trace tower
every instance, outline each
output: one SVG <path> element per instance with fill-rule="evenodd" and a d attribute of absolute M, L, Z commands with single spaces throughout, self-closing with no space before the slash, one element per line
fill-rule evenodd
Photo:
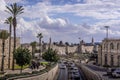
<path fill-rule="evenodd" d="M 91 43 L 94 44 L 94 38 L 92 37 Z"/>
<path fill-rule="evenodd" d="M 51 36 L 49 39 L 49 48 L 51 48 Z"/>

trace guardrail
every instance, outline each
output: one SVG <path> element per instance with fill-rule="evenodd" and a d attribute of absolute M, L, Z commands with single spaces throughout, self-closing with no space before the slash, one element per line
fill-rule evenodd
<path fill-rule="evenodd" d="M 87 80 L 103 80 L 101 76 L 98 74 L 96 74 L 96 73 L 85 66 L 80 64 L 76 64 L 81 70 L 84 74 L 84 76 L 85 76 Z"/>

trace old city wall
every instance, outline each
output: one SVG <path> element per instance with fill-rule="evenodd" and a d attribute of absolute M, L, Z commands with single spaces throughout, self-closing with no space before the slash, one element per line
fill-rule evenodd
<path fill-rule="evenodd" d="M 8 56 L 9 52 L 9 37 L 5 42 L 5 48 L 4 57 L 5 55 L 4 60 L 4 69 L 7 69 L 8 67 L 8 60 L 9 54 Z M 13 56 L 12 51 L 13 53 L 13 48 L 14 42 L 12 37 L 11 39 L 11 47 L 10 60 L 10 67 L 12 67 L 12 60 Z M 3 61 L 2 60 L 2 40 L 0 40 L 0 61 Z M 16 48 L 20 47 L 20 38 L 16 38 Z M 1 62 L 0 63 L 1 66 Z"/>

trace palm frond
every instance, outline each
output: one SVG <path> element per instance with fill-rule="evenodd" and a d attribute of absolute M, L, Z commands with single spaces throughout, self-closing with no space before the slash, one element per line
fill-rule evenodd
<path fill-rule="evenodd" d="M 13 19 L 12 16 L 11 16 L 7 18 L 4 23 L 8 24 L 12 24 Z"/>
<path fill-rule="evenodd" d="M 10 7 L 6 6 L 6 7 L 8 10 L 9 11 L 5 10 L 5 11 L 9 13 L 12 13 L 13 15 L 13 11 Z"/>

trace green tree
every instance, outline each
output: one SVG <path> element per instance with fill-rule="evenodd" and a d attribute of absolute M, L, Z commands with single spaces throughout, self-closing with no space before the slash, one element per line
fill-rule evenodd
<path fill-rule="evenodd" d="M 34 59 L 34 55 L 36 48 L 37 42 L 35 41 L 33 42 L 30 43 L 30 44 L 32 47 L 32 56 Z"/>
<path fill-rule="evenodd" d="M 57 62 L 59 59 L 59 54 L 58 56 L 57 51 L 54 50 L 49 48 L 42 56 L 42 58 L 46 60 L 47 61 L 53 62 Z"/>
<path fill-rule="evenodd" d="M 9 33 L 5 30 L 2 30 L 0 33 L 0 38 L 2 41 L 2 56 L 1 67 L 1 71 L 5 72 L 4 71 L 4 60 L 5 54 L 4 56 L 5 44 L 5 40 L 9 37 Z"/>
<path fill-rule="evenodd" d="M 13 22 L 14 36 L 14 42 L 13 53 L 13 55 L 16 48 L 16 31 L 17 23 L 17 19 L 16 19 L 18 15 L 22 14 L 24 9 L 23 6 L 20 6 L 16 4 L 18 3 L 14 3 L 9 6 L 6 6 L 7 10 L 5 11 L 11 14 L 13 18 Z M 12 70 L 14 70 L 14 58 L 13 56 L 12 66 Z"/>
<path fill-rule="evenodd" d="M 8 62 L 8 67 L 10 70 L 10 59 L 11 47 L 11 39 L 12 27 L 12 22 L 13 18 L 11 16 L 5 20 L 5 24 L 9 24 L 9 49 Z"/>
<path fill-rule="evenodd" d="M 41 57 L 42 48 L 41 50 L 42 47 L 41 42 L 41 40 L 43 37 L 42 33 L 38 33 L 37 37 L 39 40 L 39 52 Z"/>
<path fill-rule="evenodd" d="M 16 49 L 14 53 L 14 57 L 16 61 L 16 65 L 17 64 L 22 67 L 21 68 L 20 72 L 22 73 L 22 69 L 24 65 L 28 65 L 30 63 L 31 59 L 31 54 L 29 50 L 25 48 L 26 49 L 21 48 L 17 48 L 19 49 Z"/>

